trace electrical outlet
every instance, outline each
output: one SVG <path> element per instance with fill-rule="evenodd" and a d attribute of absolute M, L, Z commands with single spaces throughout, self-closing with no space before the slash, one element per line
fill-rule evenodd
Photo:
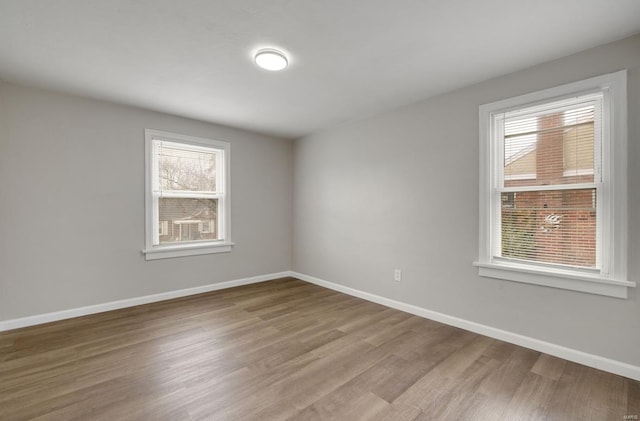
<path fill-rule="evenodd" d="M 402 277 L 402 273 L 401 269 L 395 269 L 394 272 L 394 280 L 398 282 L 401 281 Z"/>

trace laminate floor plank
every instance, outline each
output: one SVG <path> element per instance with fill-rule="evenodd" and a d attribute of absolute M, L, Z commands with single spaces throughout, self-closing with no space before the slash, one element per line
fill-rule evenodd
<path fill-rule="evenodd" d="M 619 376 L 613 376 L 602 371 L 582 366 L 568 361 L 558 382 L 558 386 L 552 399 L 550 399 L 548 412 L 550 419 L 561 419 L 565 414 L 576 419 L 593 420 L 623 419 L 623 415 L 636 415 L 636 413 L 629 414 L 627 410 L 628 388 L 632 382 Z M 574 401 L 581 401 L 583 405 L 574 405 Z"/>
<path fill-rule="evenodd" d="M 368 392 L 364 392 L 356 388 L 342 387 L 337 390 L 323 397 L 311 405 L 295 414 L 290 419 L 291 421 L 302 420 L 370 420 L 379 419 L 382 413 L 390 404 L 373 393 Z"/>
<path fill-rule="evenodd" d="M 434 420 L 622 420 L 624 415 L 640 414 L 640 382 L 632 380 L 422 318 L 294 279 L 286 278 L 76 318 L 0 333 L 0 421 L 34 420 L 180 420 L 390 420 L 405 421 Z"/>
<path fill-rule="evenodd" d="M 638 414 L 640 418 L 640 382 L 633 382 L 627 381 L 627 404 L 626 415 Z"/>
<path fill-rule="evenodd" d="M 418 419 L 422 412 L 419 408 L 409 405 L 405 405 L 394 403 L 389 405 L 383 410 L 377 414 L 377 420 L 382 421 L 414 421 Z"/>

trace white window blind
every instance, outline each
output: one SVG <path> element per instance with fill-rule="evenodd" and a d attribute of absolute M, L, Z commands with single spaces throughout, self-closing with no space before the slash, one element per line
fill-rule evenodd
<path fill-rule="evenodd" d="M 598 204 L 601 193 L 600 173 L 602 117 L 602 94 L 597 94 L 544 104 L 539 106 L 493 115 L 501 161 L 496 187 L 496 212 L 493 249 L 494 257 L 521 260 L 545 264 L 567 265 L 587 269 L 599 269 L 602 263 L 599 258 L 601 217 L 598 211 Z"/>
<path fill-rule="evenodd" d="M 217 168 L 222 166 L 224 151 L 205 147 L 153 139 L 153 146 L 153 192 L 154 208 L 157 207 L 158 221 L 161 227 L 166 224 L 167 230 L 160 229 L 154 239 L 154 245 L 172 243 L 180 243 L 222 239 L 224 235 L 218 224 L 221 203 L 224 198 L 224 191 L 218 183 Z"/>

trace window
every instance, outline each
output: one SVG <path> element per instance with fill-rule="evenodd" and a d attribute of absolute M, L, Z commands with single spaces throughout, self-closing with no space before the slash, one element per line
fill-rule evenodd
<path fill-rule="evenodd" d="M 626 71 L 611 74 L 481 106 L 480 111 L 480 236 L 479 259 L 475 264 L 482 276 L 626 298 L 628 288 L 636 285 L 626 280 L 626 215 L 627 209 L 626 186 Z"/>
<path fill-rule="evenodd" d="M 228 143 L 145 129 L 146 177 L 146 247 L 144 251 L 147 260 L 231 251 L 232 244 L 230 240 L 229 153 L 230 147 Z"/>

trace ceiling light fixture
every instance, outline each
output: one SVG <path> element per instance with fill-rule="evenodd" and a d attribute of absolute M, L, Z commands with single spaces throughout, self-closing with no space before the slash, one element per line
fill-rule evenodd
<path fill-rule="evenodd" d="M 277 71 L 285 69 L 288 65 L 288 61 L 284 53 L 275 49 L 270 48 L 266 49 L 262 49 L 256 52 L 255 57 L 255 61 L 257 65 L 264 69 L 272 71 Z"/>

